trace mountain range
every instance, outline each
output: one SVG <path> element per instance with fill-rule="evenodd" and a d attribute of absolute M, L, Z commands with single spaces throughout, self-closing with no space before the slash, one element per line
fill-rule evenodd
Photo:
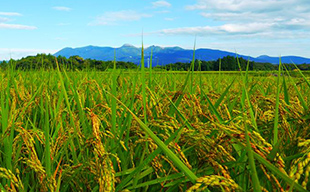
<path fill-rule="evenodd" d="M 67 58 L 71 56 L 79 56 L 85 59 L 93 59 L 106 61 L 110 60 L 114 60 L 114 56 L 117 61 L 126 61 L 135 63 L 139 64 L 141 60 L 141 48 L 139 48 L 129 44 L 125 44 L 119 48 L 107 47 L 89 46 L 77 48 L 65 48 L 59 51 L 54 54 L 56 56 L 63 56 Z M 144 54 L 146 63 L 151 54 L 151 49 L 153 52 L 153 66 L 160 65 L 164 65 L 172 63 L 181 62 L 190 62 L 193 57 L 193 50 L 188 49 L 184 49 L 180 47 L 162 47 L 153 45 L 144 49 Z M 218 50 L 202 48 L 195 51 L 195 57 L 196 59 L 208 61 L 213 60 L 227 56 L 236 56 L 236 53 Z M 238 56 L 252 61 L 259 62 L 265 62 L 275 64 L 279 64 L 279 57 L 272 57 L 264 55 L 258 57 L 254 57 L 243 55 L 238 55 Z M 290 63 L 301 64 L 305 63 L 310 64 L 310 58 L 307 58 L 295 56 L 282 56 L 281 59 L 282 63 Z"/>

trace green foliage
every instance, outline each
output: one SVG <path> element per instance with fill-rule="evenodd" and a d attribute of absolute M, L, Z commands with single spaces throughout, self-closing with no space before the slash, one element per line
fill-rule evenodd
<path fill-rule="evenodd" d="M 214 61 L 201 61 L 195 60 L 194 71 L 219 71 L 220 61 L 221 63 L 221 71 L 237 71 L 239 70 L 238 63 L 236 58 L 232 56 L 227 56 Z M 265 63 L 250 61 L 249 64 L 249 71 L 273 71 L 278 69 L 278 65 L 276 65 L 269 63 Z M 168 70 L 181 71 L 188 71 L 190 67 L 191 63 L 186 63 L 178 62 L 173 64 L 169 64 L 165 66 L 157 66 L 156 68 Z M 245 71 L 247 66 L 248 60 L 239 57 L 239 61 L 242 71 Z M 310 64 L 302 64 L 297 66 L 301 70 L 310 70 Z M 290 70 L 296 69 L 295 68 L 293 64 L 283 64 Z M 201 62 L 201 70 L 199 70 L 199 62 Z"/>
<path fill-rule="evenodd" d="M 115 67 L 113 71 L 69 71 L 65 70 L 15 71 L 11 69 L 7 71 L 0 71 L 0 189 L 4 191 L 66 191 L 111 191 L 184 191 L 204 188 L 208 191 L 266 191 L 309 191 L 310 187 L 307 177 L 310 156 L 309 101 L 310 84 L 307 76 L 298 70 L 295 77 L 289 76 L 285 71 L 279 70 L 276 77 L 262 73 L 245 71 L 224 73 L 211 72 L 207 75 L 189 70 L 184 73 L 162 72 L 152 71 L 152 77 L 146 69 L 128 70 L 122 73 Z M 273 122 L 277 123 L 278 141 L 272 146 L 275 131 Z M 72 62 L 85 63 L 82 58 L 76 57 Z M 38 66 L 42 65 L 42 57 L 38 61 Z M 192 68 L 197 63 L 193 59 Z M 16 62 L 12 61 L 10 65 L 15 66 Z M 221 68 L 226 67 L 223 61 Z"/>
<path fill-rule="evenodd" d="M 28 70 L 49 69 L 56 69 L 55 56 L 48 54 L 39 54 L 35 56 L 30 56 L 17 60 L 4 61 L 0 62 L 0 68 L 7 69 L 11 66 L 18 70 Z M 105 71 L 113 68 L 113 61 L 102 61 L 91 59 L 84 59 L 79 56 L 72 56 L 69 58 L 58 56 L 57 59 L 59 63 L 59 68 L 64 68 L 69 71 L 72 70 L 85 70 L 83 69 L 92 70 Z M 238 71 L 239 69 L 236 57 L 231 56 L 227 56 L 222 58 L 215 61 L 203 61 L 195 60 L 194 67 L 194 71 L 219 71 L 220 61 L 221 59 L 221 71 Z M 158 71 L 166 70 L 171 71 L 188 71 L 190 67 L 191 63 L 176 62 L 176 63 L 163 66 L 158 65 L 152 69 Z M 274 71 L 278 69 L 278 65 L 276 65 L 269 63 L 264 63 L 249 61 L 249 71 Z M 131 62 L 117 61 L 116 64 L 116 69 L 136 69 L 139 67 L 137 65 Z M 245 71 L 248 61 L 242 58 L 239 58 L 240 65 L 242 70 Z M 306 70 L 310 70 L 310 64 L 302 64 L 296 66 L 302 71 Z M 294 64 L 282 64 L 289 70 L 295 70 Z"/>
<path fill-rule="evenodd" d="M 19 60 L 3 61 L 0 65 L 1 69 L 7 69 L 12 64 L 16 70 L 22 70 L 29 71 L 27 70 L 50 69 L 56 69 L 57 66 L 55 60 L 55 56 L 48 54 L 49 55 L 43 54 L 39 54 L 35 56 L 30 56 L 23 58 Z M 113 68 L 113 61 L 102 61 L 91 59 L 84 59 L 78 56 L 72 56 L 67 59 L 66 57 L 58 56 L 57 58 L 59 65 L 61 69 L 63 68 L 69 71 L 72 70 L 85 70 L 83 69 L 92 70 L 104 71 Z M 117 61 L 116 64 L 116 68 L 121 69 L 136 69 L 138 66 L 131 62 Z"/>

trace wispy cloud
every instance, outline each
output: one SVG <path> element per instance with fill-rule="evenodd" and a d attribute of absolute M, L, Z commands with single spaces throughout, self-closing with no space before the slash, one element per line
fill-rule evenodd
<path fill-rule="evenodd" d="M 22 25 L 18 24 L 14 24 L 0 23 L 0 29 L 17 29 L 32 30 L 33 30 L 38 28 L 34 26 Z"/>
<path fill-rule="evenodd" d="M 158 1 L 152 2 L 152 4 L 154 8 L 163 7 L 171 7 L 171 4 L 169 2 L 162 0 Z"/>
<path fill-rule="evenodd" d="M 5 17 L 0 17 L 0 23 L 6 22 L 11 20 L 10 19 Z"/>
<path fill-rule="evenodd" d="M 214 35 L 218 35 L 229 34 L 233 35 L 244 34 L 253 34 L 257 33 L 262 32 L 271 27 L 272 27 L 272 24 L 262 23 L 253 23 L 245 25 L 231 24 L 227 24 L 219 26 L 207 26 L 187 27 L 175 28 L 167 29 L 163 29 L 157 32 L 161 34 L 176 35 L 197 35 L 201 36 Z"/>
<path fill-rule="evenodd" d="M 68 7 L 60 6 L 51 7 L 55 10 L 60 11 L 71 11 L 72 9 Z"/>
<path fill-rule="evenodd" d="M 310 15 L 308 14 L 310 10 L 310 3 L 305 0 L 237 0 L 197 0 L 196 4 L 185 6 L 187 10 L 196 12 L 206 19 L 206 23 L 209 21 L 215 21 L 216 24 L 211 25 L 188 27 L 183 27 L 168 29 L 162 29 L 157 33 L 164 34 L 184 35 L 217 36 L 226 37 L 233 36 L 237 38 L 249 37 L 268 38 L 291 38 L 295 33 L 295 38 L 307 38 L 306 35 L 308 35 L 310 30 Z M 220 23 L 216 21 L 221 21 Z"/>
<path fill-rule="evenodd" d="M 272 11 L 283 10 L 283 8 L 290 8 L 288 7 L 284 7 L 290 5 L 296 7 L 303 7 L 299 5 L 305 5 L 309 7 L 308 2 L 309 1 L 303 0 L 280 0 L 282 1 L 276 0 L 237 0 L 239 1 L 233 0 L 197 0 L 197 3 L 193 5 L 189 5 L 185 7 L 189 10 L 210 10 L 227 12 L 227 11 L 232 12 L 241 12 L 245 10 L 250 11 L 257 11 L 268 12 Z"/>
<path fill-rule="evenodd" d="M 23 57 L 25 57 L 31 55 L 35 55 L 39 53 L 47 53 L 45 54 L 51 53 L 55 53 L 56 51 L 57 50 L 45 49 L 29 49 L 11 48 L 13 49 L 7 48 L 0 48 L 0 60 L 9 60 L 10 58 L 15 59 L 19 59 Z"/>
<path fill-rule="evenodd" d="M 38 28 L 34 26 L 32 26 L 19 24 L 15 24 L 7 23 L 12 20 L 10 17 L 18 16 L 22 16 L 22 14 L 15 12 L 0 12 L 0 16 L 6 16 L 4 17 L 0 17 L 0 29 L 9 29 L 26 30 L 33 30 Z"/>
<path fill-rule="evenodd" d="M 0 12 L 0 15 L 3 16 L 22 16 L 22 14 L 15 12 Z"/>
<path fill-rule="evenodd" d="M 137 21 L 143 18 L 150 17 L 152 17 L 152 15 L 143 13 L 139 13 L 135 11 L 131 10 L 123 10 L 121 11 L 111 12 L 107 12 L 100 16 L 96 17 L 94 21 L 93 21 L 88 24 L 93 26 L 102 25 L 115 25 L 123 21 Z"/>
<path fill-rule="evenodd" d="M 204 17 L 208 19 L 218 20 L 233 23 L 237 23 L 264 22 L 274 23 L 275 22 L 281 25 L 290 24 L 286 22 L 292 20 L 298 21 L 299 24 L 307 24 L 310 18 L 309 14 L 310 8 L 310 3 L 305 0 L 280 0 L 282 1 L 274 0 L 211 0 L 198 0 L 196 4 L 186 6 L 186 9 L 190 10 L 201 11 L 200 14 Z"/>
<path fill-rule="evenodd" d="M 288 30 L 282 30 L 283 27 L 278 25 L 275 23 L 249 23 L 245 24 L 227 24 L 216 26 L 207 26 L 185 27 L 164 29 L 157 31 L 152 32 L 149 34 L 172 35 L 184 35 L 208 37 L 225 39 L 232 39 L 236 40 L 247 39 L 254 39 L 252 38 L 261 39 L 267 39 L 271 40 L 280 39 L 307 39 L 310 35 L 310 31 L 306 31 L 300 30 L 296 31 Z"/>

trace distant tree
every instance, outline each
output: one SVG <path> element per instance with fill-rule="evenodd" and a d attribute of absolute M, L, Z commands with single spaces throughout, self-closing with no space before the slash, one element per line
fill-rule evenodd
<path fill-rule="evenodd" d="M 44 70 L 55 69 L 57 68 L 56 59 L 60 69 L 73 70 L 71 71 L 80 70 L 94 70 L 103 71 L 114 68 L 113 61 L 102 61 L 91 59 L 84 59 L 79 56 L 72 56 L 68 58 L 60 56 L 56 57 L 50 54 L 39 54 L 35 56 L 30 56 L 16 60 L 4 61 L 0 62 L 0 68 L 3 70 L 11 68 L 14 68 L 18 70 L 38 70 L 43 68 Z M 239 70 L 238 61 L 240 65 L 242 70 L 246 70 L 247 65 L 249 64 L 249 70 L 264 71 L 277 70 L 279 66 L 269 63 L 264 63 L 249 61 L 241 57 L 237 59 L 232 56 L 227 56 L 220 59 L 213 61 L 203 61 L 195 60 L 194 65 L 194 69 L 195 71 L 199 70 L 199 63 L 201 63 L 201 71 L 218 71 L 221 61 L 221 70 L 226 71 L 235 71 Z M 191 65 L 191 62 L 177 62 L 162 66 L 158 65 L 153 70 L 165 70 L 188 71 Z M 131 62 L 116 61 L 116 67 L 119 69 L 137 69 L 139 66 Z M 310 70 L 310 64 L 302 64 L 296 66 L 301 70 Z M 292 70 L 296 67 L 292 64 L 283 64 L 288 70 Z"/>

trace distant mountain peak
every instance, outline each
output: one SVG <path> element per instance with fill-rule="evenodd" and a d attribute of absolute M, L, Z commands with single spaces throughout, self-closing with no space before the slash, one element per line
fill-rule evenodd
<path fill-rule="evenodd" d="M 166 47 L 163 49 L 170 49 L 181 50 L 185 50 L 181 47 L 177 46 L 174 46 L 170 47 Z"/>
<path fill-rule="evenodd" d="M 95 48 L 99 46 L 89 45 L 85 47 L 88 48 Z"/>
<path fill-rule="evenodd" d="M 69 50 L 72 50 L 74 48 L 70 47 L 66 47 L 61 50 L 67 50 L 65 49 Z"/>
<path fill-rule="evenodd" d="M 267 58 L 271 56 L 266 55 L 261 55 L 256 58 Z"/>
<path fill-rule="evenodd" d="M 124 44 L 120 47 L 136 47 L 134 45 L 126 43 L 127 44 Z"/>

